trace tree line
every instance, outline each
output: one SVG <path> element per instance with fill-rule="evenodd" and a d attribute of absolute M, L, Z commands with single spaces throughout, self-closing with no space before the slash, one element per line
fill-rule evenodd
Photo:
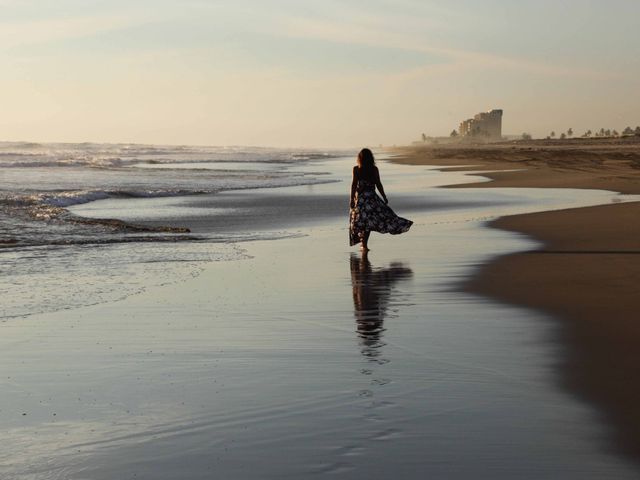
<path fill-rule="evenodd" d="M 602 128 L 594 132 L 590 129 L 583 133 L 579 138 L 587 138 L 596 137 L 600 138 L 628 136 L 640 136 L 640 126 L 636 126 L 634 129 L 628 126 L 623 129 L 621 133 L 614 129 L 608 129 Z M 554 130 L 545 138 L 548 139 L 553 139 L 558 138 L 563 140 L 565 139 L 574 137 L 574 132 L 572 128 L 570 128 L 565 132 L 561 132 L 558 136 Z M 525 132 L 520 136 L 524 140 L 531 140 L 532 138 L 531 134 Z"/>
<path fill-rule="evenodd" d="M 640 136 L 640 126 L 636 126 L 634 130 L 629 125 L 620 132 L 615 129 L 608 129 L 602 128 L 594 132 L 590 129 L 583 133 L 579 138 L 589 138 L 593 137 L 604 138 L 609 137 Z M 563 140 L 569 138 L 574 138 L 574 130 L 570 128 L 565 132 L 561 132 L 558 136 L 554 130 L 546 137 L 547 140 L 558 138 Z M 529 133 L 525 132 L 520 135 L 523 140 L 530 140 L 534 137 Z M 451 139 L 459 136 L 458 131 L 454 129 L 450 134 Z M 429 137 L 422 133 L 422 141 L 426 142 Z"/>
<path fill-rule="evenodd" d="M 608 129 L 602 128 L 594 132 L 589 129 L 581 135 L 581 138 L 600 137 L 610 137 L 631 136 L 635 135 L 640 137 L 640 125 L 633 129 L 628 125 L 621 133 L 614 129 Z M 563 139 L 572 138 L 574 134 L 573 129 L 569 128 L 566 132 L 561 132 L 558 138 Z M 547 137 L 547 139 L 551 139 L 556 138 L 556 132 L 552 131 Z"/>

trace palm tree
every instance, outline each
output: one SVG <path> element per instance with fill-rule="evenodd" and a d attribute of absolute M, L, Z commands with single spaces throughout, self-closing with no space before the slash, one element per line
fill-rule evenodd
<path fill-rule="evenodd" d="M 553 131 L 550 133 L 550 137 L 552 138 L 555 138 L 556 134 L 555 131 Z"/>
<path fill-rule="evenodd" d="M 572 128 L 569 128 L 567 132 L 567 136 L 570 137 L 572 137 L 574 132 L 573 132 Z"/>
<path fill-rule="evenodd" d="M 567 135 L 563 132 L 560 137 L 562 140 L 566 139 Z"/>

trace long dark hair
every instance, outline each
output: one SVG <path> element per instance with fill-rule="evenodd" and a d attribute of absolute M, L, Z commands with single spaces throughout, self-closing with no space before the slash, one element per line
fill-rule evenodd
<path fill-rule="evenodd" d="M 360 168 L 360 177 L 364 179 L 371 180 L 375 180 L 375 161 L 374 156 L 371 150 L 367 148 L 363 148 L 358 154 L 357 161 Z"/>

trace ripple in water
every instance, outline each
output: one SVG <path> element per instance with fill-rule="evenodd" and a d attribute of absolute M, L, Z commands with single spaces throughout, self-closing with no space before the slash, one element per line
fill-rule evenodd
<path fill-rule="evenodd" d="M 13 318 L 115 301 L 143 292 L 147 288 L 180 282 L 200 274 L 206 264 L 213 261 L 239 260 L 247 257 L 245 251 L 232 244 L 218 244 L 193 242 L 183 243 L 154 243 L 122 243 L 102 245 L 82 245 L 35 247 L 5 251 L 0 269 L 0 294 L 3 299 L 0 309 L 0 318 L 4 321 Z"/>

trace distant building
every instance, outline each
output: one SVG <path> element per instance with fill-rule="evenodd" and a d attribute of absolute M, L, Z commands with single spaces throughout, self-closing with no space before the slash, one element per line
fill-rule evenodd
<path fill-rule="evenodd" d="M 490 111 L 476 114 L 473 119 L 468 119 L 462 122 L 459 127 L 459 134 L 463 137 L 477 137 L 484 138 L 488 140 L 500 140 L 502 137 L 502 122 L 503 110 L 499 109 L 495 109 Z"/>

